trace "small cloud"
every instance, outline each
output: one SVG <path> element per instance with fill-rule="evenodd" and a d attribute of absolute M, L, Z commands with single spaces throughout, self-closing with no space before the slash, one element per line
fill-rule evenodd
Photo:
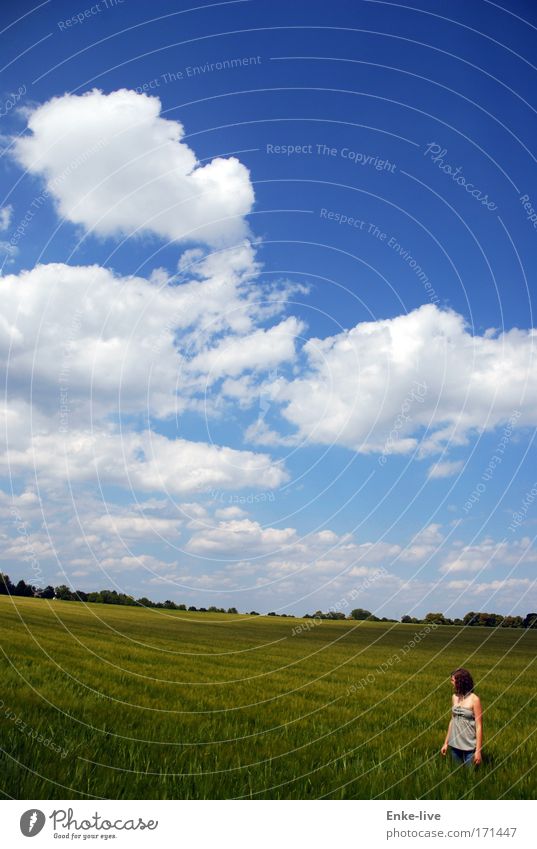
<path fill-rule="evenodd" d="M 18 253 L 18 248 L 14 245 L 7 241 L 0 240 L 0 263 L 2 260 L 2 255 L 5 263 L 6 261 L 9 265 L 13 260 L 13 259 Z"/>
<path fill-rule="evenodd" d="M 299 441 L 296 435 L 292 435 L 285 436 L 271 429 L 260 416 L 246 429 L 244 437 L 246 443 L 262 446 L 278 446 L 293 447 L 297 445 Z"/>
<path fill-rule="evenodd" d="M 452 461 L 440 462 L 435 464 L 429 468 L 428 475 L 428 479 L 435 479 L 451 477 L 459 472 L 463 467 L 464 461 L 461 460 L 457 461 Z"/>
<path fill-rule="evenodd" d="M 192 272 L 194 266 L 204 258 L 205 254 L 203 250 L 199 248 L 194 248 L 186 251 L 181 255 L 177 264 L 177 268 L 179 272 L 189 271 Z"/>
<path fill-rule="evenodd" d="M 447 588 L 455 590 L 463 590 L 468 588 L 472 585 L 470 580 L 454 580 L 447 583 Z"/>
<path fill-rule="evenodd" d="M 0 231 L 5 232 L 9 227 L 11 223 L 12 218 L 13 208 L 11 205 L 6 205 L 8 206 L 0 207 Z"/>
<path fill-rule="evenodd" d="M 216 510 L 215 515 L 216 518 L 224 520 L 242 518 L 248 515 L 246 512 L 240 508 L 235 506 L 225 508 Z"/>

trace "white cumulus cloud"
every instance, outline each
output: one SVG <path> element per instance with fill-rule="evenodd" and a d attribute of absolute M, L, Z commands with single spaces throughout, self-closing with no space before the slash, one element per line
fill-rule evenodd
<path fill-rule="evenodd" d="M 263 369 L 294 355 L 294 341 L 301 325 L 291 318 L 267 330 L 253 330 L 257 322 L 271 313 L 266 303 L 259 304 L 251 295 L 249 284 L 258 269 L 252 245 L 245 243 L 208 256 L 199 264 L 194 275 L 178 285 L 157 274 L 150 278 L 120 276 L 105 268 L 55 263 L 0 277 L 2 312 L 0 316 L 0 352 L 6 370 L 1 379 L 7 383 L 10 396 L 28 397 L 31 382 L 33 404 L 49 409 L 58 409 L 61 388 L 68 396 L 70 418 L 82 412 L 86 419 L 90 398 L 93 417 L 119 409 L 127 413 L 145 410 L 160 418 L 182 411 L 197 392 L 203 392 L 209 379 L 229 373 L 237 376 L 243 369 Z"/>
<path fill-rule="evenodd" d="M 171 439 L 151 431 L 121 431 L 111 426 L 96 425 L 92 428 L 67 428 L 65 433 L 59 432 L 55 420 L 31 411 L 23 402 L 10 405 L 0 412 L 5 440 L 0 456 L 0 469 L 10 475 L 34 473 L 41 486 L 52 486 L 58 482 L 112 484 L 136 491 L 181 494 L 192 492 L 207 492 L 212 488 L 276 488 L 288 478 L 283 466 L 273 463 L 268 455 L 179 438 Z"/>
<path fill-rule="evenodd" d="M 31 173 L 43 178 L 61 216 L 101 236 L 130 235 L 134 233 L 153 233 L 166 240 L 204 242 L 211 245 L 229 244 L 244 237 L 249 231 L 244 217 L 251 211 L 254 196 L 248 170 L 236 157 L 217 157 L 205 164 L 199 162 L 194 152 L 184 141 L 184 130 L 181 122 L 162 118 L 160 99 L 125 89 L 108 94 L 96 89 L 79 96 L 68 94 L 49 100 L 31 113 L 28 120 L 29 133 L 14 140 L 14 153 L 19 163 Z"/>
<path fill-rule="evenodd" d="M 297 437 L 321 444 L 340 444 L 358 452 L 407 453 L 419 446 L 422 455 L 438 451 L 447 443 L 464 444 L 471 433 L 495 428 L 508 420 L 518 410 L 520 425 L 537 425 L 537 358 L 534 351 L 535 331 L 514 329 L 499 334 L 489 330 L 482 335 L 473 335 L 461 315 L 428 304 L 405 315 L 383 320 L 363 322 L 349 330 L 325 339 L 310 339 L 304 347 L 308 365 L 303 374 L 280 389 L 278 398 L 283 404 L 282 415 L 297 428 Z M 437 467 L 437 476 L 453 468 Z"/>

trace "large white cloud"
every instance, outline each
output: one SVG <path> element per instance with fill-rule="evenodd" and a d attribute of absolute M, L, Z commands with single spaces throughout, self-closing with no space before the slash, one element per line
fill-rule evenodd
<path fill-rule="evenodd" d="M 67 428 L 62 434 L 56 421 L 32 409 L 22 401 L 0 409 L 0 420 L 6 441 L 0 454 L 0 470 L 11 475 L 34 474 L 40 486 L 50 487 L 62 482 L 112 484 L 136 491 L 182 494 L 191 492 L 208 493 L 211 488 L 235 489 L 250 488 L 276 488 L 288 478 L 283 466 L 273 463 L 268 455 L 182 439 L 170 439 L 151 431 L 121 431 L 117 428 L 98 424 L 91 428 Z"/>
<path fill-rule="evenodd" d="M 461 315 L 427 304 L 407 314 L 390 319 L 360 323 L 348 331 L 323 339 L 310 339 L 304 347 L 308 363 L 304 375 L 283 385 L 278 379 L 278 401 L 283 403 L 283 415 L 298 429 L 297 437 L 323 444 L 339 443 L 359 452 L 408 453 L 420 443 L 421 454 L 437 451 L 449 441 L 453 444 L 464 444 L 470 432 L 491 429 L 505 423 L 515 414 L 519 424 L 537 425 L 537 358 L 534 351 L 536 331 L 514 329 L 499 334 L 489 330 L 482 335 L 472 335 Z"/>
<path fill-rule="evenodd" d="M 101 267 L 73 267 L 58 263 L 35 268 L 17 275 L 8 275 L 0 279 L 0 292 L 3 308 L 0 323 L 0 350 L 3 360 L 8 360 L 6 383 L 10 397 L 29 394 L 30 380 L 32 384 L 32 400 L 36 405 L 58 410 L 62 391 L 74 417 L 82 403 L 86 412 L 88 399 L 92 393 L 95 411 L 113 411 L 120 403 L 127 412 L 147 408 L 164 416 L 175 409 L 174 391 L 178 367 L 178 356 L 173 344 L 174 328 L 196 319 L 196 296 L 189 288 L 161 286 L 140 278 L 121 278 Z"/>
<path fill-rule="evenodd" d="M 39 407 L 58 410 L 61 393 L 73 421 L 81 414 L 87 419 L 90 398 L 93 418 L 120 410 L 127 413 L 148 411 L 152 416 L 165 417 L 184 410 L 198 392 L 203 394 L 208 382 L 228 374 L 237 375 L 243 370 L 262 370 L 294 356 L 294 342 L 301 325 L 292 317 L 266 330 L 256 328 L 257 322 L 279 311 L 285 296 L 279 287 L 280 304 L 275 304 L 254 297 L 249 283 L 259 271 L 252 246 L 246 243 L 203 258 L 182 283 L 171 282 L 162 271 L 149 280 L 139 277 L 121 277 L 100 266 L 71 266 L 61 263 L 38 266 L 29 271 L 0 277 L 2 308 L 0 319 L 0 354 L 8 369 L 3 377 L 10 397 L 29 397 L 31 383 L 32 402 Z"/>
<path fill-rule="evenodd" d="M 205 388 L 216 377 L 269 369 L 273 364 L 295 356 L 294 343 L 301 326 L 293 317 L 264 330 L 258 324 L 281 313 L 287 284 L 251 287 L 259 271 L 252 245 L 246 242 L 206 256 L 187 252 L 179 280 L 171 279 L 161 270 L 150 278 L 122 277 L 100 266 L 71 266 L 58 262 L 0 278 L 0 295 L 3 307 L 0 322 L 0 352 L 4 365 L 0 375 L 6 388 L 6 402 L 1 414 L 5 421 L 5 441 L 1 464 L 13 474 L 28 475 L 34 467 L 41 486 L 68 478 L 73 484 L 100 481 L 142 491 L 207 492 L 211 489 L 276 488 L 288 478 L 285 469 L 265 454 L 183 439 L 169 439 L 148 430 L 140 431 L 139 417 L 165 419 L 186 409 L 207 411 L 209 402 L 204 397 Z"/>
<path fill-rule="evenodd" d="M 107 94 L 97 89 L 80 96 L 67 94 L 50 100 L 33 111 L 28 120 L 29 134 L 14 140 L 14 155 L 29 172 L 45 179 L 48 190 L 57 202 L 60 215 L 102 236 L 130 235 L 134 232 L 152 233 L 169 240 L 190 240 L 219 246 L 243 238 L 248 231 L 244 218 L 252 208 L 254 195 L 247 168 L 234 157 L 214 159 L 203 166 L 183 140 L 184 130 L 180 122 L 160 117 L 161 104 L 158 98 L 124 89 Z"/>

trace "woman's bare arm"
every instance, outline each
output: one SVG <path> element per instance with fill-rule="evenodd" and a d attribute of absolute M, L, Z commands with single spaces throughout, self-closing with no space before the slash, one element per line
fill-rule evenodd
<path fill-rule="evenodd" d="M 442 756 L 443 754 L 444 756 L 447 752 L 448 747 L 448 743 L 450 735 L 452 723 L 452 720 L 450 720 L 447 731 L 444 743 L 441 749 Z"/>
<path fill-rule="evenodd" d="M 482 746 L 483 734 L 482 711 L 481 699 L 475 695 L 473 706 L 476 725 L 476 749 L 474 759 L 475 764 L 480 764 L 482 758 L 481 754 Z"/>
<path fill-rule="evenodd" d="M 444 743 L 441 749 L 441 754 L 446 755 L 448 747 L 448 743 L 450 736 L 452 724 L 452 719 L 450 719 Z M 455 695 L 452 695 L 452 707 L 455 702 Z"/>

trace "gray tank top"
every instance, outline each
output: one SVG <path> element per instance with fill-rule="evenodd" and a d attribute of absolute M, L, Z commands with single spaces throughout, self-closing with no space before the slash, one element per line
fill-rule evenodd
<path fill-rule="evenodd" d="M 451 747 L 466 751 L 471 751 L 476 749 L 476 731 L 475 718 L 473 710 L 455 704 L 452 709 L 452 720 L 450 736 L 448 742 Z"/>

